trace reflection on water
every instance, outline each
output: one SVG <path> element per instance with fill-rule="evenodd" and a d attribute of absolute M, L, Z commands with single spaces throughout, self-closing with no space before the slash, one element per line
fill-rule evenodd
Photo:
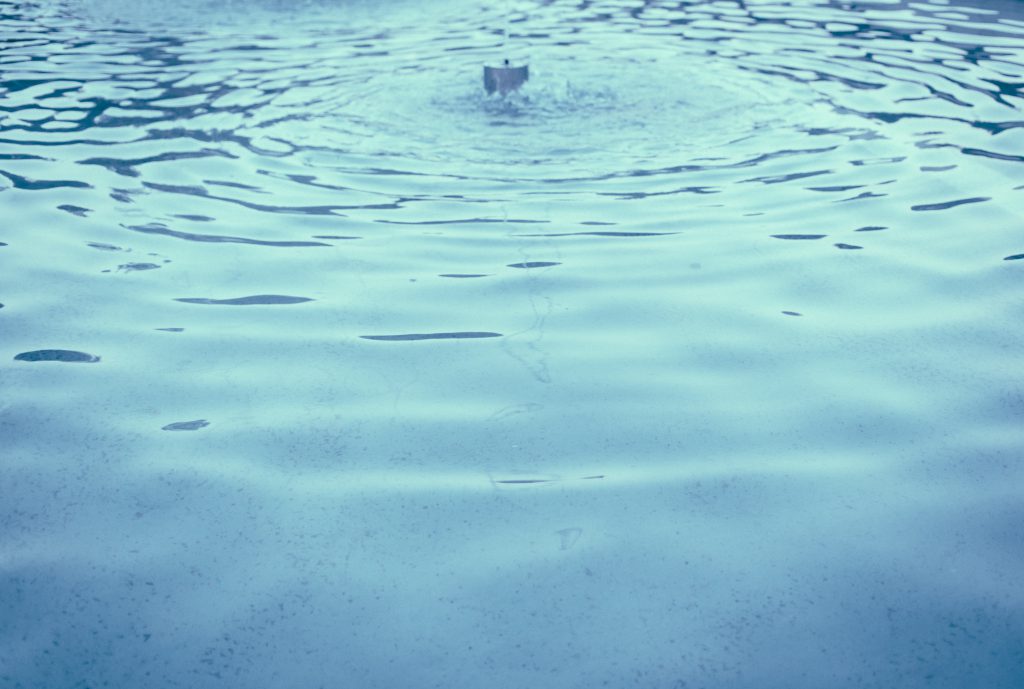
<path fill-rule="evenodd" d="M 1024 9 L 1013 0 L 749 2 L 249 0 L 73 0 L 0 3 L 0 383 L 0 686 L 9 687 L 773 687 L 1012 687 L 1024 676 L 1020 482 L 1024 392 L 1019 361 L 1024 200 Z M 481 66 L 501 56 L 506 24 L 509 54 L 530 64 L 530 82 L 506 99 L 482 93 Z"/>

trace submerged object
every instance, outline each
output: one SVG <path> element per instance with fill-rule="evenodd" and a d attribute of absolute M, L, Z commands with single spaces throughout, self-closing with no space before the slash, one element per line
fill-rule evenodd
<path fill-rule="evenodd" d="M 492 94 L 496 92 L 503 96 L 520 88 L 529 78 L 529 65 L 513 66 L 507 57 L 499 67 L 484 66 L 484 86 L 487 93 Z"/>

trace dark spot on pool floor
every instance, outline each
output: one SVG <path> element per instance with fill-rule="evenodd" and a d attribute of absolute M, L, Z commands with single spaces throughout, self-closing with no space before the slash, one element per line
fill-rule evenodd
<path fill-rule="evenodd" d="M 198 420 L 178 422 L 173 423 L 163 426 L 161 430 L 170 431 L 193 431 L 198 430 L 209 425 L 209 422 L 204 419 L 198 419 Z"/>
<path fill-rule="evenodd" d="M 481 331 L 468 331 L 464 332 L 415 333 L 407 334 L 385 335 L 367 335 L 359 336 L 363 339 L 381 341 L 411 341 L 445 339 L 472 339 L 502 337 L 501 333 Z"/>
<path fill-rule="evenodd" d="M 22 361 L 36 362 L 45 361 L 52 361 L 74 363 L 92 363 L 100 361 L 100 357 L 83 352 L 71 350 L 53 349 L 45 349 L 20 353 L 14 357 L 15 360 Z"/>
<path fill-rule="evenodd" d="M 175 301 L 193 304 L 226 305 L 282 305 L 302 303 L 314 300 L 310 298 L 282 295 L 252 295 L 248 296 L 228 299 L 196 298 L 176 298 Z"/>

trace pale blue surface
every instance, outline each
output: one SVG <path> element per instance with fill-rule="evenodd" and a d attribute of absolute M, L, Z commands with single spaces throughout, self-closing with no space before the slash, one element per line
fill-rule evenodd
<path fill-rule="evenodd" d="M 328 688 L 662 689 L 1007 688 L 1024 686 L 1022 280 L 1024 276 L 1024 2 L 477 2 L 57 0 L 0 4 L 0 681 L 1 689 Z M 510 6 L 513 56 L 530 61 L 530 84 L 506 101 L 482 95 L 481 65 L 496 62 Z"/>

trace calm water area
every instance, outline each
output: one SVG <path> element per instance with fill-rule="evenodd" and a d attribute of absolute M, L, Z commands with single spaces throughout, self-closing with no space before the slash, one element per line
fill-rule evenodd
<path fill-rule="evenodd" d="M 1024 686 L 1024 5 L 1020 0 L 445 0 L 53 0 L 0 5 L 0 689 L 847 689 L 1009 689 Z M 530 68 L 530 82 L 505 98 L 484 93 L 481 68 L 507 57 Z"/>

